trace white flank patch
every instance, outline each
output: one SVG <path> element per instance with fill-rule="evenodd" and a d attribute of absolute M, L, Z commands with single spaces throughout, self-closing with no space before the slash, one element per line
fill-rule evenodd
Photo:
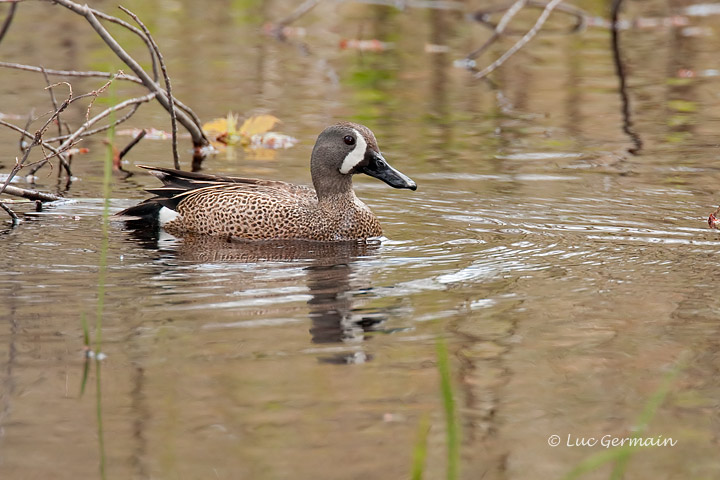
<path fill-rule="evenodd" d="M 159 212 L 159 222 L 161 226 L 177 218 L 180 215 L 175 211 L 166 207 L 162 207 Z"/>
<path fill-rule="evenodd" d="M 362 135 L 357 130 L 353 129 L 356 137 L 356 145 L 354 149 L 347 154 L 339 170 L 343 174 L 347 174 L 359 163 L 363 160 L 367 147 L 367 143 Z"/>

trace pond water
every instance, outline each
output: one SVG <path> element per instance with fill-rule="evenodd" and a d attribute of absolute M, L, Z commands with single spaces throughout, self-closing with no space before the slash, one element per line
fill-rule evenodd
<path fill-rule="evenodd" d="M 204 119 L 269 111 L 284 121 L 277 129 L 301 142 L 271 158 L 237 149 L 207 159 L 205 171 L 310 183 L 308 159 L 316 136 L 328 123 L 347 118 L 372 127 L 387 159 L 419 184 L 417 192 L 397 191 L 371 178 L 355 180 L 356 192 L 381 219 L 387 240 L 367 246 L 232 244 L 130 229 L 117 219 L 110 220 L 103 268 L 103 145 L 98 137 L 85 142 L 91 153 L 74 158 L 74 180 L 63 201 L 36 212 L 27 204 L 14 205 L 23 219 L 18 228 L 2 227 L 0 239 L 0 479 L 99 478 L 102 450 L 106 478 L 338 479 L 410 477 L 413 455 L 425 421 L 429 423 L 424 479 L 445 478 L 447 440 L 436 343 L 446 341 L 461 432 L 461 479 L 558 479 L 604 448 L 599 439 L 630 437 L 655 398 L 662 400 L 640 437 L 673 438 L 674 446 L 639 449 L 629 460 L 626 479 L 715 478 L 719 473 L 720 303 L 715 287 L 720 239 L 705 221 L 717 205 L 720 17 L 710 15 L 622 30 L 620 39 L 627 75 L 630 122 L 627 134 L 608 30 L 595 27 L 570 35 L 562 18 L 492 75 L 492 86 L 453 64 L 484 41 L 489 31 L 456 13 L 333 2 L 323 3 L 295 24 L 306 29 L 305 49 L 261 34 L 262 25 L 290 13 L 294 2 L 159 1 L 160 9 L 134 1 L 125 3 L 147 22 L 167 59 L 176 94 Z M 3 60 L 55 68 L 116 69 L 121 67 L 81 21 L 56 6 L 23 3 L 3 44 Z M 144 139 L 126 158 L 132 178 L 112 178 L 111 213 L 139 202 L 157 182 L 134 164 L 172 166 L 170 143 Z M 44 80 L 37 74 L 1 69 L 2 114 L 21 116 L 50 109 Z M 104 352 L 99 383 L 93 366 L 83 396 L 83 317 Z M 665 19 L 688 12 L 683 5 L 653 1 L 630 5 L 623 17 Z M 128 125 L 170 129 L 166 113 L 147 105 Z M 393 45 L 381 53 L 338 48 L 340 39 L 378 39 Z M 0 129 L 0 161 L 6 174 L 16 157 L 17 136 Z M 56 173 L 39 170 L 36 188 L 56 192 Z M 510 46 L 516 35 L 493 47 L 478 61 L 484 66 Z M 607 17 L 605 2 L 582 2 L 589 14 Z M 613 464 L 599 466 L 581 478 L 609 478 Z M 102 80 L 72 81 L 76 93 L 100 87 Z M 134 56 L 144 51 L 130 35 L 117 31 Z M 125 99 L 141 90 L 118 84 L 112 95 Z M 101 279 L 105 279 L 100 329 L 96 323 Z M 68 111 L 67 121 L 80 124 L 84 110 Z M 190 145 L 185 138 L 180 145 L 186 169 Z M 114 2 L 92 4 L 114 14 Z M 560 437 L 560 446 L 548 445 L 551 435 Z M 575 446 L 596 438 L 597 446 Z"/>

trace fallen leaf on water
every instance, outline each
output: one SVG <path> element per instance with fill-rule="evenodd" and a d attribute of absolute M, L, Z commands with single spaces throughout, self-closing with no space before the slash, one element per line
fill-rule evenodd
<path fill-rule="evenodd" d="M 262 134 L 270 131 L 281 120 L 271 115 L 257 115 L 246 119 L 240 129 L 240 135 L 247 137 L 251 137 L 257 134 Z"/>
<path fill-rule="evenodd" d="M 297 139 L 277 132 L 269 131 L 281 121 L 275 116 L 267 114 L 253 116 L 246 119 L 239 128 L 239 116 L 231 112 L 224 118 L 218 118 L 210 121 L 203 125 L 203 129 L 217 148 L 230 147 L 238 145 L 250 150 L 272 150 L 289 148 L 298 143 Z"/>
<path fill-rule="evenodd" d="M 231 112 L 224 118 L 218 118 L 205 123 L 202 127 L 206 134 L 210 139 L 224 145 L 234 145 L 241 142 L 241 137 L 237 129 L 237 127 L 239 116 Z"/>

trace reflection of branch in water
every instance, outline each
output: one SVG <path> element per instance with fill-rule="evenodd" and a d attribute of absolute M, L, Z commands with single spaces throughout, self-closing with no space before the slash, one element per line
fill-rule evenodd
<path fill-rule="evenodd" d="M 551 0 L 546 6 L 531 29 L 517 42 L 500 57 L 494 62 L 479 72 L 474 75 L 474 77 L 479 79 L 484 77 L 492 72 L 503 64 L 510 57 L 532 40 L 542 27 L 555 7 L 556 7 L 564 0 Z"/>
<path fill-rule="evenodd" d="M 470 60 L 475 58 L 478 56 L 497 40 L 504 31 L 510 21 L 526 4 L 528 0 L 516 0 L 506 12 L 501 19 L 499 23 L 495 27 L 491 36 L 486 40 L 484 44 L 467 55 L 466 59 Z M 485 14 L 479 15 L 480 11 L 475 15 L 479 22 L 485 23 Z"/>
<path fill-rule="evenodd" d="M 526 6 L 529 8 L 546 8 L 547 2 L 536 0 L 517 0 L 511 6 L 491 9 L 479 10 L 472 14 L 470 18 L 477 22 L 494 30 L 499 30 L 501 34 L 507 25 L 501 27 L 502 21 L 509 21 L 518 11 L 510 12 L 513 10 L 522 8 Z M 592 22 L 597 22 L 587 12 L 575 6 L 559 4 L 555 7 L 555 11 L 564 13 L 575 18 L 576 22 L 569 33 L 574 33 L 583 30 Z M 506 12 L 497 25 L 490 21 L 490 15 L 496 13 L 502 12 Z M 505 20 L 506 15 L 511 17 Z"/>
<path fill-rule="evenodd" d="M 264 32 L 279 41 L 294 46 L 300 53 L 303 56 L 309 57 L 313 55 L 308 44 L 301 41 L 292 41 L 287 33 L 291 27 L 288 26 L 309 12 L 322 1 L 320 0 L 306 0 L 287 16 L 277 22 L 265 24 Z M 334 69 L 333 69 L 325 58 L 318 58 L 316 65 L 319 70 L 323 71 L 334 87 L 339 85 L 339 77 Z"/>
<path fill-rule="evenodd" d="M 0 42 L 3 38 L 7 32 L 12 22 L 15 12 L 18 3 L 12 3 L 9 11 L 3 24 L 0 28 Z"/>
<path fill-rule="evenodd" d="M 629 100 L 627 93 L 626 76 L 620 53 L 618 26 L 618 14 L 623 0 L 613 0 L 611 20 L 611 35 L 613 58 L 619 80 L 619 91 L 622 103 L 623 126 L 623 130 L 630 138 L 634 146 L 628 149 L 628 152 L 634 155 L 638 154 L 643 147 L 643 143 L 640 137 L 632 128 Z"/>

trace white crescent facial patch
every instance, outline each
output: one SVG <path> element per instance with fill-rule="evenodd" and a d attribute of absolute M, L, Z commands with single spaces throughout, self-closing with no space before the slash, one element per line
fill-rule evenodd
<path fill-rule="evenodd" d="M 355 148 L 347 154 L 339 170 L 343 174 L 348 174 L 356 165 L 362 161 L 365 155 L 367 147 L 367 143 L 364 137 L 357 130 L 353 129 L 355 134 L 356 142 Z"/>

